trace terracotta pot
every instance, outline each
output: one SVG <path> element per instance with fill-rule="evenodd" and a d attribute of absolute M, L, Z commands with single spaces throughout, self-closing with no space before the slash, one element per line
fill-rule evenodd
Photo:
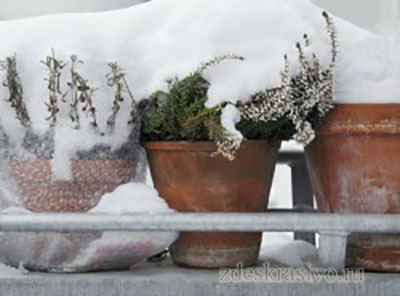
<path fill-rule="evenodd" d="M 319 211 L 327 213 L 357 213 L 380 214 L 400 214 L 400 104 L 343 104 L 337 105 L 324 124 L 318 131 L 316 140 L 306 149 L 306 153 L 312 185 L 317 200 Z M 347 265 L 377 271 L 400 271 L 400 235 L 372 234 L 354 234 L 349 237 L 347 248 Z"/>
<path fill-rule="evenodd" d="M 85 212 L 97 205 L 102 195 L 107 192 L 111 192 L 117 187 L 132 180 L 134 176 L 135 161 L 130 159 L 103 159 L 101 160 L 72 160 L 71 164 L 73 180 L 69 181 L 56 181 L 52 180 L 51 171 L 51 164 L 49 160 L 13 160 L 9 162 L 9 172 L 16 183 L 24 205 L 28 209 L 34 212 Z"/>
<path fill-rule="evenodd" d="M 211 142 L 151 142 L 145 144 L 151 171 L 155 185 L 161 195 L 171 207 L 181 212 L 261 212 L 265 211 L 280 143 L 263 141 L 247 141 L 238 152 L 235 161 L 230 161 L 220 156 L 213 157 L 212 153 L 216 151 L 216 145 Z M 177 265 L 196 268 L 211 268 L 234 267 L 238 262 L 248 267 L 257 263 L 262 233 L 183 232 L 170 249 L 172 258 Z"/>

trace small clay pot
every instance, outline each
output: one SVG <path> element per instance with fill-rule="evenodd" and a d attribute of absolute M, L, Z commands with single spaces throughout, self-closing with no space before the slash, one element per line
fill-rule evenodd
<path fill-rule="evenodd" d="M 95 160 L 71 160 L 71 166 L 73 179 L 70 181 L 58 181 L 52 179 L 51 168 L 51 162 L 48 160 L 11 160 L 9 163 L 9 172 L 11 176 L 16 183 L 24 205 L 28 209 L 34 212 L 85 212 L 97 205 L 101 197 L 104 193 L 111 192 L 117 187 L 132 180 L 134 176 L 135 166 L 135 161 L 128 159 L 97 159 Z"/>
<path fill-rule="evenodd" d="M 317 202 L 319 211 L 327 213 L 400 214 L 400 104 L 339 104 L 332 112 L 325 123 L 317 132 L 317 137 L 306 149 L 307 160 L 313 189 Z M 347 266 L 375 271 L 400 271 L 400 236 L 385 234 L 352 234 L 349 238 L 347 248 Z"/>
<path fill-rule="evenodd" d="M 181 212 L 262 212 L 266 210 L 280 142 L 256 141 L 246 141 L 239 150 L 234 161 L 230 161 L 220 155 L 212 156 L 217 148 L 214 142 L 148 142 L 145 146 L 154 183 L 160 194 L 171 207 Z M 195 268 L 214 268 L 233 267 L 240 263 L 244 266 L 251 266 L 256 264 L 259 254 L 262 233 L 202 232 L 183 232 L 170 249 L 173 261 L 180 266 Z"/>

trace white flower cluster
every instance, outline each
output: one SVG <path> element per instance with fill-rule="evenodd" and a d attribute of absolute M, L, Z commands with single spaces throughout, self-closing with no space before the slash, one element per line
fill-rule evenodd
<path fill-rule="evenodd" d="M 323 15 L 326 21 L 328 33 L 331 40 L 332 48 L 332 59 L 330 65 L 326 68 L 322 67 L 316 55 L 313 53 L 309 59 L 303 51 L 303 46 L 300 42 L 296 44 L 299 55 L 299 75 L 292 77 L 290 71 L 290 63 L 288 57 L 285 55 L 285 65 L 281 75 L 281 86 L 273 89 L 267 89 L 253 95 L 249 101 L 244 103 L 238 103 L 237 106 L 240 112 L 242 119 L 252 122 L 259 122 L 272 123 L 282 119 L 289 119 L 296 131 L 291 137 L 305 146 L 309 144 L 315 137 L 314 127 L 319 124 L 333 107 L 333 73 L 335 65 L 337 53 L 337 33 L 332 19 L 325 11 Z M 219 150 L 224 155 L 228 155 L 230 159 L 234 159 L 234 155 L 239 146 L 235 139 L 230 139 L 228 134 L 228 139 L 224 139 L 218 143 Z M 308 47 L 311 43 L 307 35 L 304 35 L 304 46 Z"/>
<path fill-rule="evenodd" d="M 212 156 L 221 155 L 231 161 L 235 160 L 235 155 L 236 151 L 240 148 L 241 144 L 242 144 L 243 138 L 240 138 L 232 136 L 228 133 L 227 135 L 216 142 L 217 146 L 217 150 L 216 152 L 212 154 Z"/>

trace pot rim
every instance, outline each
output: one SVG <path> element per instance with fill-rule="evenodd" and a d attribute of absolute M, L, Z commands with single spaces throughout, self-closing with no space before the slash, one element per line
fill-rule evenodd
<path fill-rule="evenodd" d="M 328 115 L 321 127 L 317 131 L 317 135 L 346 135 L 363 136 L 368 135 L 391 136 L 398 136 L 400 133 L 400 103 L 342 103 L 344 104 L 338 103 L 332 111 Z"/>
<path fill-rule="evenodd" d="M 146 150 L 150 150 L 179 151 L 210 151 L 212 152 L 217 150 L 217 144 L 213 141 L 149 141 L 144 143 L 143 142 L 143 146 Z M 281 140 L 244 140 L 242 145 L 261 145 L 259 146 L 273 145 L 280 146 Z"/>

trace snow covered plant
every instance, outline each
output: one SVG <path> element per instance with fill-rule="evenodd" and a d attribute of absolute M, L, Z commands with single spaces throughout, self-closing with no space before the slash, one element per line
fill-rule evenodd
<path fill-rule="evenodd" d="M 244 58 L 233 55 L 218 57 L 203 65 L 198 69 L 182 79 L 175 79 L 168 81 L 169 87 L 168 92 L 157 91 L 149 99 L 142 101 L 139 107 L 142 114 L 142 141 L 203 141 L 212 140 L 217 142 L 217 152 L 233 161 L 236 151 L 240 146 L 243 138 L 252 140 L 263 139 L 269 139 L 288 140 L 293 138 L 305 146 L 315 138 L 315 129 L 320 125 L 327 114 L 333 107 L 333 75 L 337 54 L 337 32 L 332 19 L 325 11 L 322 16 L 325 18 L 332 48 L 332 55 L 330 65 L 324 68 L 315 53 L 307 54 L 305 50 L 312 45 L 308 35 L 304 34 L 303 41 L 296 44 L 298 55 L 298 74 L 294 75 L 290 72 L 290 61 L 288 56 L 284 55 L 284 68 L 281 74 L 281 86 L 274 88 L 268 88 L 253 95 L 247 100 L 234 104 L 230 102 L 224 102 L 212 108 L 204 107 L 208 98 L 207 94 L 210 84 L 204 77 L 204 70 L 228 58 L 244 60 Z M 236 115 L 237 121 L 236 127 L 228 129 L 224 121 L 225 112 Z"/>
<path fill-rule="evenodd" d="M 177 78 L 167 81 L 168 85 L 168 92 L 158 91 L 152 94 L 149 98 L 144 100 L 139 103 L 139 113 L 141 114 L 142 122 L 141 137 L 143 141 L 207 141 L 212 140 L 219 142 L 225 138 L 224 129 L 221 123 L 221 106 L 206 109 L 205 104 L 208 98 L 207 94 L 210 84 L 204 77 L 204 73 L 208 68 L 221 62 L 227 59 L 233 59 L 242 60 L 245 58 L 231 54 L 228 54 L 223 56 L 215 58 L 203 64 L 197 69 L 181 80 Z"/>
<path fill-rule="evenodd" d="M 46 71 L 45 81 L 47 85 L 47 98 L 44 103 L 48 113 L 46 120 L 49 124 L 48 131 L 43 134 L 36 133 L 32 127 L 31 119 L 24 100 L 23 84 L 18 71 L 16 55 L 6 57 L 0 64 L 0 70 L 4 72 L 3 87 L 7 88 L 9 95 L 7 99 L 11 108 L 15 111 L 16 118 L 26 130 L 24 141 L 24 149 L 38 156 L 51 158 L 54 151 L 54 128 L 59 122 L 60 109 L 67 110 L 68 117 L 61 118 L 70 122 L 61 122 L 61 125 L 66 125 L 75 130 L 80 130 L 82 126 L 82 116 L 87 116 L 86 121 L 95 136 L 113 135 L 116 119 L 126 95 L 131 101 L 132 109 L 129 124 L 133 125 L 138 122 L 136 110 L 136 104 L 125 77 L 125 71 L 116 62 L 108 63 L 110 71 L 104 78 L 105 83 L 113 89 L 114 95 L 112 107 L 106 124 L 109 132 L 99 131 L 98 111 L 95 105 L 95 96 L 98 89 L 92 86 L 88 80 L 81 73 L 77 66 L 83 64 L 76 54 L 71 55 L 68 63 L 57 58 L 53 48 L 51 54 L 47 56 L 40 62 Z M 0 126 L 4 145 L 7 137 Z"/>

